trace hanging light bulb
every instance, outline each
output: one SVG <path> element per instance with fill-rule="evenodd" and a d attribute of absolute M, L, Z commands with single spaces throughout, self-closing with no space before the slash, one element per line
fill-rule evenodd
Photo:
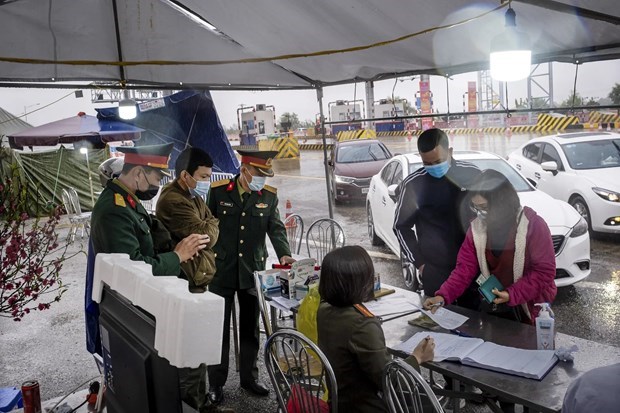
<path fill-rule="evenodd" d="M 136 103 L 133 99 L 129 98 L 127 92 L 124 99 L 119 102 L 119 110 L 118 108 L 119 117 L 123 119 L 134 119 L 137 115 Z"/>
<path fill-rule="evenodd" d="M 490 71 L 493 79 L 501 81 L 514 81 L 523 79 L 529 76 L 531 65 L 531 44 L 528 35 L 516 30 L 516 12 L 509 6 L 505 16 L 505 31 L 491 40 L 490 65 Z"/>

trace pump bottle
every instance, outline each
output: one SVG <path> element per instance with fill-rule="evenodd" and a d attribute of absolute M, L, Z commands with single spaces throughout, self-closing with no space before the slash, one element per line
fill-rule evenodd
<path fill-rule="evenodd" d="M 541 309 L 535 321 L 537 338 L 537 348 L 540 350 L 555 350 L 554 338 L 555 338 L 553 311 L 552 313 L 549 303 L 538 303 L 534 306 L 539 306 Z"/>

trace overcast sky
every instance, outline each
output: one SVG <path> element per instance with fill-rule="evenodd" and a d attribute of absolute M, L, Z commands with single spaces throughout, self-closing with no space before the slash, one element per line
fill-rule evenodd
<path fill-rule="evenodd" d="M 91 104 L 90 99 L 90 90 L 84 89 L 84 98 L 76 98 L 71 90 L 63 89 L 40 89 L 0 88 L 0 107 L 18 116 L 35 111 L 21 118 L 35 126 L 76 115 L 80 111 L 95 115 L 94 107 L 109 107 L 113 104 Z M 258 104 L 275 105 L 277 118 L 284 112 L 293 112 L 298 114 L 300 120 L 313 120 L 319 111 L 315 90 L 306 91 L 276 91 L 256 92 L 216 91 L 212 93 L 221 122 L 226 127 L 237 124 L 237 109 L 240 105 L 251 106 Z M 615 83 L 620 83 L 620 60 L 589 63 L 578 66 L 577 91 L 582 97 L 600 99 L 608 96 Z M 571 64 L 553 63 L 553 87 L 554 101 L 559 103 L 567 98 L 572 91 L 575 73 L 575 66 Z M 335 86 L 324 89 L 324 108 L 326 117 L 329 102 L 340 100 L 365 99 L 364 83 L 358 83 L 356 87 L 352 85 Z M 450 113 L 463 111 L 463 95 L 467 90 L 467 81 L 477 81 L 477 72 L 454 76 L 449 82 L 450 102 Z M 446 81 L 443 77 L 432 76 L 430 86 L 434 99 L 434 108 L 443 113 L 447 111 Z M 393 94 L 413 102 L 419 87 L 419 79 L 401 78 L 396 84 Z M 510 108 L 514 107 L 514 100 L 527 97 L 527 81 L 508 83 L 508 95 Z M 375 82 L 375 101 L 391 96 L 395 80 Z M 539 88 L 533 87 L 533 97 L 541 96 L 543 92 Z M 536 78 L 543 88 L 547 88 L 547 80 Z M 539 68 L 538 73 L 546 71 L 546 64 Z"/>

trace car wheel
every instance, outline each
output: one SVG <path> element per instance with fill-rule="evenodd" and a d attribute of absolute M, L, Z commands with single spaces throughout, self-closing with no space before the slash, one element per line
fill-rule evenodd
<path fill-rule="evenodd" d="M 404 282 L 406 287 L 411 290 L 416 292 L 422 290 L 422 285 L 418 277 L 418 272 L 416 268 L 404 255 L 401 250 L 400 258 L 401 262 L 401 266 Z"/>
<path fill-rule="evenodd" d="M 374 227 L 374 223 L 371 208 L 369 204 L 367 207 L 367 215 L 368 233 L 371 243 L 371 245 L 376 246 L 380 246 L 384 244 L 383 240 L 376 235 Z"/>
<path fill-rule="evenodd" d="M 589 230 L 592 231 L 590 212 L 586 202 L 581 196 L 575 196 L 568 201 L 572 207 L 585 219 L 588 225 Z"/>
<path fill-rule="evenodd" d="M 337 197 L 336 190 L 333 186 L 331 189 L 331 194 L 334 205 L 342 205 L 343 201 Z"/>

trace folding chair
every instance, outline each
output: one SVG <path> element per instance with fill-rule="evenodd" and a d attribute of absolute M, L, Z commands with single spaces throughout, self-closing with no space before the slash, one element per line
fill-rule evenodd
<path fill-rule="evenodd" d="M 343 229 L 334 219 L 324 218 L 315 221 L 310 226 L 306 235 L 306 240 L 308 257 L 317 259 L 317 265 L 321 265 L 324 256 L 329 252 L 345 245 L 345 234 Z"/>
<path fill-rule="evenodd" d="M 292 214 L 284 220 L 284 224 L 286 229 L 287 237 L 292 254 L 293 253 L 299 254 L 303 238 L 304 230 L 304 225 L 303 220 L 300 215 L 296 214 Z"/>
<path fill-rule="evenodd" d="M 440 413 L 444 412 L 436 396 L 430 386 L 418 372 L 411 366 L 402 360 L 396 359 L 390 362 L 385 366 L 383 374 L 383 397 L 389 409 L 390 413 L 423 413 L 423 400 L 425 401 L 424 405 L 431 405 L 434 412 Z"/>
<path fill-rule="evenodd" d="M 325 355 L 315 344 L 302 334 L 295 330 L 289 329 L 283 329 L 274 333 L 267 340 L 264 350 L 264 360 L 277 397 L 280 410 L 284 412 L 322 413 L 327 412 L 337 413 L 338 404 L 337 385 L 335 375 Z"/>
<path fill-rule="evenodd" d="M 82 213 L 78 195 L 75 189 L 71 187 L 63 189 L 61 195 L 64 207 L 67 212 L 71 226 L 68 237 L 72 242 L 74 240 L 78 229 L 81 229 L 81 236 L 83 239 L 85 231 L 87 238 L 89 235 L 91 212 L 83 212 Z"/>

